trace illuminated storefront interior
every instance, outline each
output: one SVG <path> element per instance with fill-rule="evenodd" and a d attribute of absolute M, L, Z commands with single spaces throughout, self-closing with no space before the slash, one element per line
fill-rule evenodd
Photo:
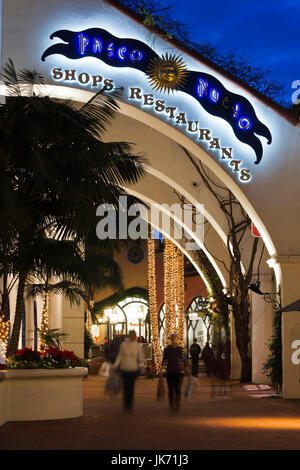
<path fill-rule="evenodd" d="M 106 336 L 108 340 L 113 338 L 117 334 L 127 335 L 130 330 L 135 330 L 137 337 L 144 337 L 145 339 L 149 338 L 149 328 L 146 322 L 147 318 L 148 310 L 147 302 L 140 298 L 132 298 L 128 297 L 113 307 L 105 309 L 102 317 L 98 319 L 101 326 L 105 325 Z M 93 334 L 94 338 L 100 337 L 99 325 L 93 325 Z"/>

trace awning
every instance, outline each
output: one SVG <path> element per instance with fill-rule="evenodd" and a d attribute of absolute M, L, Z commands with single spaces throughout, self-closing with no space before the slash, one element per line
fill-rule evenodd
<path fill-rule="evenodd" d="M 296 311 L 300 311 L 300 299 L 288 305 L 280 310 L 282 312 Z"/>

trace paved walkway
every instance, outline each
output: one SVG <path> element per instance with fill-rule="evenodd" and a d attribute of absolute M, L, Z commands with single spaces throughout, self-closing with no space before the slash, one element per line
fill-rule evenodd
<path fill-rule="evenodd" d="M 131 415 L 122 413 L 121 396 L 111 397 L 104 394 L 105 379 L 90 375 L 84 382 L 84 416 L 75 419 L 32 422 L 10 422 L 0 428 L 0 450 L 18 449 L 35 450 L 41 449 L 76 450 L 132 450 L 145 449 L 168 450 L 192 449 L 205 450 L 228 449 L 300 449 L 300 400 L 292 400 L 284 401 L 270 396 L 275 392 L 260 386 L 243 386 L 239 384 L 232 384 L 224 396 L 219 396 L 220 389 L 217 383 L 212 387 L 209 379 L 203 376 L 199 378 L 196 403 L 188 403 L 184 397 L 179 414 L 170 413 L 166 400 L 158 402 L 156 398 L 156 380 L 142 378 L 137 381 L 135 407 Z M 217 393 L 212 396 L 212 391 Z"/>

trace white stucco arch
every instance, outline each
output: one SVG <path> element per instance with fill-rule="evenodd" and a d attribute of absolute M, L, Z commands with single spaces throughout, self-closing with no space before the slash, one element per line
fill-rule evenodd
<path fill-rule="evenodd" d="M 238 185 L 210 155 L 201 148 L 190 138 L 182 134 L 179 130 L 144 111 L 128 104 L 118 100 L 118 103 L 120 107 L 119 112 L 124 115 L 140 122 L 161 133 L 173 141 L 184 147 L 200 160 L 228 187 L 241 203 L 260 232 L 269 254 L 272 258 L 277 252 L 275 246 L 267 229 L 261 218 L 255 210 L 251 202 L 245 195 L 241 188 Z M 76 88 L 52 85 L 47 85 L 47 89 L 53 98 L 64 99 L 69 99 L 85 103 L 94 96 L 94 93 Z M 227 240 L 224 232 L 216 222 L 214 218 L 207 211 L 207 218 L 211 223 L 219 234 L 223 241 Z M 167 174 L 164 175 L 153 167 L 146 170 L 158 176 L 169 184 L 171 183 Z M 187 197 L 187 191 L 180 187 L 181 193 Z M 195 203 L 195 198 L 189 194 L 189 200 Z"/>
<path fill-rule="evenodd" d="M 107 130 L 105 137 L 106 140 L 127 140 L 123 134 L 124 124 L 128 126 L 128 119 L 132 120 L 132 128 L 138 128 L 138 126 L 149 128 L 160 134 L 165 138 L 177 144 L 176 153 L 183 152 L 179 146 L 181 145 L 189 150 L 193 156 L 202 161 L 216 176 L 225 186 L 228 182 L 228 187 L 240 201 L 252 220 L 259 230 L 268 251 L 270 259 L 276 255 L 276 250 L 270 236 L 260 218 L 256 213 L 251 203 L 235 182 L 211 156 L 190 139 L 174 128 L 151 115 L 141 110 L 120 101 L 118 101 L 120 109 L 116 119 L 122 119 L 122 115 L 127 119 L 120 124 L 115 125 L 115 120 Z M 173 178 L 167 170 L 164 171 L 153 164 L 150 154 L 146 153 L 145 157 L 150 159 L 149 164 L 145 166 L 147 172 L 161 182 L 161 184 L 175 189 L 186 198 L 187 202 L 194 204 L 199 203 L 199 199 L 191 187 L 188 187 L 186 182 L 181 184 Z M 227 240 L 225 220 L 215 201 L 208 191 L 201 192 L 201 198 L 200 202 L 205 204 L 205 218 L 209 221 L 220 240 L 220 242 L 227 250 L 226 243 Z M 47 85 L 46 89 L 50 96 L 56 99 L 69 99 L 77 102 L 77 107 L 94 97 L 94 93 L 84 90 L 78 90 L 78 88 Z M 280 285 L 281 275 L 280 264 L 274 263 L 271 267 L 274 269 L 277 285 Z M 223 285 L 225 273 L 221 273 L 220 268 L 207 251 L 206 252 L 217 272 L 221 274 L 220 278 Z M 181 180 L 188 174 L 187 165 L 193 170 L 192 166 L 186 160 L 184 169 L 179 172 Z M 139 196 L 141 199 L 150 200 L 147 195 L 140 191 Z M 137 186 L 143 186 L 142 180 Z M 151 200 L 159 204 L 156 198 Z M 135 143 L 130 137 L 128 141 Z M 263 230 L 260 228 L 262 223 Z"/>

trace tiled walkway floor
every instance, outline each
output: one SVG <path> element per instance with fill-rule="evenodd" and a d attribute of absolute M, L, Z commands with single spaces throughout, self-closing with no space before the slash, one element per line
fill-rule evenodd
<path fill-rule="evenodd" d="M 201 450 L 230 449 L 300 449 L 300 400 L 292 400 L 284 401 L 277 398 L 271 398 L 272 390 L 257 386 L 243 386 L 239 384 L 233 384 L 225 390 L 226 396 L 219 396 L 220 389 L 216 382 L 213 388 L 209 379 L 203 376 L 199 378 L 196 403 L 188 403 L 184 397 L 180 412 L 174 415 L 168 410 L 167 400 L 156 401 L 156 380 L 142 378 L 137 381 L 135 407 L 131 416 L 122 412 L 121 396 L 113 397 L 104 394 L 105 379 L 95 376 L 89 376 L 84 382 L 84 415 L 77 419 L 34 422 L 10 422 L 0 428 L 0 449 L 24 449 L 28 450 L 47 449 L 109 450 L 140 449 L 197 449 Z M 212 390 L 217 392 L 212 396 Z"/>

